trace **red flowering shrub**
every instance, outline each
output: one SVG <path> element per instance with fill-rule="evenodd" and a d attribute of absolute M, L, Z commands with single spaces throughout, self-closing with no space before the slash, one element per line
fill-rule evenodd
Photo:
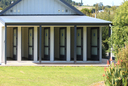
<path fill-rule="evenodd" d="M 108 68 L 104 68 L 105 73 L 106 74 L 102 76 L 105 78 L 105 82 L 106 86 L 128 86 L 128 47 L 126 44 L 126 47 L 121 49 L 117 55 L 117 63 L 116 64 L 112 63 Z M 109 61 L 107 61 L 107 65 L 109 65 Z"/>

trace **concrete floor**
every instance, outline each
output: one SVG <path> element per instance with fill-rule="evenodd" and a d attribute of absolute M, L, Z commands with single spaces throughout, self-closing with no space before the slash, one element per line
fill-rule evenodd
<path fill-rule="evenodd" d="M 36 66 L 49 67 L 63 67 L 67 66 L 72 67 L 80 67 L 91 66 L 95 66 L 99 67 L 97 66 L 102 67 L 106 67 L 108 65 L 106 64 L 44 64 L 30 63 L 9 63 L 5 65 L 5 64 L 0 65 L 1 66 Z"/>
<path fill-rule="evenodd" d="M 43 64 L 28 62 L 29 63 L 25 62 L 27 63 L 20 62 L 22 63 L 17 62 L 13 63 L 15 62 L 10 62 L 5 65 L 5 64 L 0 65 L 1 66 L 36 66 L 49 67 L 62 67 L 66 66 L 75 67 L 81 67 L 90 66 L 94 66 L 99 67 L 97 66 L 101 67 L 105 67 L 108 66 L 107 63 L 107 59 L 102 59 L 102 63 L 100 64 L 96 63 L 98 64 L 93 63 L 93 64 L 86 63 L 84 64 L 73 64 L 65 63 L 67 64 L 62 63 L 58 63 L 54 64 L 50 63 L 52 64 Z"/>

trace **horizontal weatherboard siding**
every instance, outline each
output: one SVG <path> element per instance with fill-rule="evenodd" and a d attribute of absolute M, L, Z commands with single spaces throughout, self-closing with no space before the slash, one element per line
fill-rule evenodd
<path fill-rule="evenodd" d="M 80 13 L 76 12 L 77 11 L 71 8 L 61 1 L 59 0 L 23 0 L 21 1 L 17 4 L 11 8 L 7 10 L 4 14 L 5 15 L 13 15 L 13 14 L 17 15 L 21 14 L 19 15 L 30 14 L 78 14 Z"/>

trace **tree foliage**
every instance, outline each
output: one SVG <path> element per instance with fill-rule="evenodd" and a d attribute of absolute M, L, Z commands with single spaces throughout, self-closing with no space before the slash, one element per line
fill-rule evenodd
<path fill-rule="evenodd" d="M 98 6 L 99 8 L 98 4 L 98 2 L 95 6 L 95 12 L 97 15 L 98 11 Z"/>
<path fill-rule="evenodd" d="M 90 9 L 85 8 L 81 10 L 81 12 L 88 16 L 91 16 L 92 10 Z"/>
<path fill-rule="evenodd" d="M 72 2 L 72 0 L 64 0 L 71 4 Z"/>
<path fill-rule="evenodd" d="M 0 9 L 1 10 L 2 10 L 1 6 Z"/>
<path fill-rule="evenodd" d="M 125 1 L 124 2 L 116 11 L 116 12 L 113 22 L 114 26 L 112 28 L 112 34 L 110 39 L 108 40 L 110 40 L 109 45 L 110 43 L 111 47 L 113 47 L 115 55 L 116 54 L 117 54 L 119 49 L 122 49 L 120 48 L 125 47 L 125 43 L 127 43 L 128 41 L 128 9 L 127 11 L 128 5 L 128 1 L 127 0 Z"/>
<path fill-rule="evenodd" d="M 108 8 L 102 7 L 104 8 L 104 12 L 101 12 L 97 14 L 97 18 L 109 21 L 113 21 L 117 7 L 116 6 L 112 6 L 114 7 Z M 104 27 L 102 30 L 102 38 L 103 44 L 105 47 L 107 51 L 109 48 L 108 42 L 109 36 L 109 27 Z"/>
<path fill-rule="evenodd" d="M 14 1 L 14 2 L 18 0 L 1 0 L 0 1 L 0 7 L 4 9 L 10 5 L 12 1 Z"/>

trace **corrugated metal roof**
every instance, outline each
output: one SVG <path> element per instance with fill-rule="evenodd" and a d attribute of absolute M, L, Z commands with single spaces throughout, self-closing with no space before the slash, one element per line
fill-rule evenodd
<path fill-rule="evenodd" d="M 17 23 L 15 24 L 20 23 L 45 23 L 43 24 L 53 23 L 57 24 L 58 23 L 63 23 L 61 24 L 66 23 L 68 24 L 73 23 L 79 24 L 82 23 L 86 23 L 84 24 L 89 23 L 93 23 L 98 24 L 96 23 L 107 24 L 111 24 L 111 22 L 109 21 L 107 21 L 99 19 L 86 16 L 0 16 L 0 18 L 3 22 L 8 23 Z"/>

